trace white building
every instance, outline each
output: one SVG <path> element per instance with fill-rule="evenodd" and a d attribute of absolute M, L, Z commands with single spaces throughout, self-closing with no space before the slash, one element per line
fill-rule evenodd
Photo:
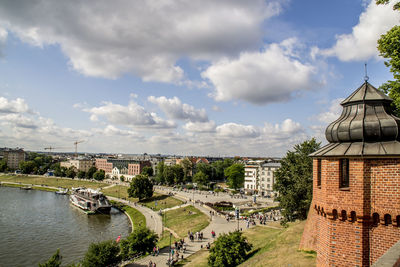
<path fill-rule="evenodd" d="M 255 161 L 249 161 L 245 166 L 245 177 L 244 188 L 246 193 L 255 194 L 262 196 L 273 196 L 277 194 L 273 190 L 273 186 L 275 182 L 274 173 L 280 167 L 280 163 L 275 162 Z"/>

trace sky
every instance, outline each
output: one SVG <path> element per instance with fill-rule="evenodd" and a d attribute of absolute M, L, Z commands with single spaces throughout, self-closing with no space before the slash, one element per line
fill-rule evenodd
<path fill-rule="evenodd" d="M 370 83 L 376 87 L 393 78 L 376 48 L 379 37 L 400 21 L 400 13 L 392 10 L 393 1 L 388 5 L 375 5 L 375 1 L 357 0 L 248 0 L 130 0 L 64 1 L 42 0 L 2 0 L 0 4 L 0 147 L 21 147 L 27 150 L 43 151 L 47 147 L 54 147 L 56 151 L 74 151 L 73 141 L 83 141 L 77 146 L 80 152 L 222 156 L 262 156 L 282 157 L 297 144 L 313 137 L 326 144 L 324 133 L 326 127 L 339 116 L 342 110 L 340 102 L 364 82 L 366 64 Z"/>

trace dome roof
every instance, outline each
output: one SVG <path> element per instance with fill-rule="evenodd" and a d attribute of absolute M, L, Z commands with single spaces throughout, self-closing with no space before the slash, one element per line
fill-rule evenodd
<path fill-rule="evenodd" d="M 343 110 L 341 116 L 327 127 L 325 134 L 329 144 L 311 155 L 314 156 L 339 156 L 344 155 L 348 156 L 365 155 L 400 155 L 400 120 L 392 113 L 390 105 L 393 100 L 367 82 L 366 82 L 355 91 L 341 103 Z"/>

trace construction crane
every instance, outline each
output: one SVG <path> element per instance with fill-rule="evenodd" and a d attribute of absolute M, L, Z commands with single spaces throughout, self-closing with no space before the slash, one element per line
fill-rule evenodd
<path fill-rule="evenodd" d="M 79 146 L 76 146 L 80 143 L 84 142 L 84 140 L 80 140 L 82 141 L 76 141 L 73 143 L 75 147 L 75 157 L 77 157 L 77 147 Z"/>
<path fill-rule="evenodd" d="M 43 148 L 46 150 L 49 150 L 50 154 L 52 150 L 59 149 L 65 149 L 68 147 L 54 147 L 51 146 Z"/>

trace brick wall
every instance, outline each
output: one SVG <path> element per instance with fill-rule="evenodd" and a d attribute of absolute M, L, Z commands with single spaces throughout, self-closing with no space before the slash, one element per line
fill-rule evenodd
<path fill-rule="evenodd" d="M 349 170 L 349 188 L 339 188 L 339 158 L 330 158 L 321 160 L 321 186 L 317 187 L 317 159 L 314 160 L 314 170 L 313 199 L 310 209 L 308 218 L 300 245 L 300 249 L 312 249 L 317 251 L 317 266 L 368 266 L 373 263 L 400 239 L 399 217 L 400 213 L 400 159 L 350 159 Z M 378 223 L 372 220 L 374 212 L 379 215 Z M 386 214 L 387 220 L 384 220 Z"/>

